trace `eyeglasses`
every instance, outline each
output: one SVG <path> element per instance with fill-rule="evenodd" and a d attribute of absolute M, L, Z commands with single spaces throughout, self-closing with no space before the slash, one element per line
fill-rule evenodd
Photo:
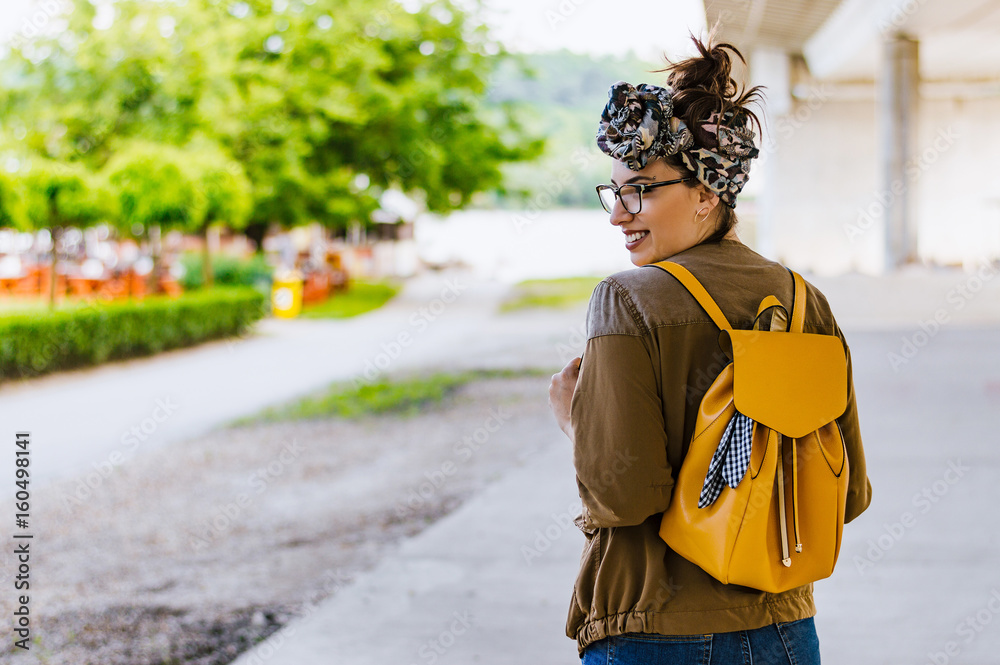
<path fill-rule="evenodd" d="M 678 183 L 693 179 L 691 176 L 683 178 L 644 184 L 626 184 L 616 188 L 609 185 L 597 185 L 596 190 L 603 207 L 608 213 L 612 212 L 616 198 L 620 199 L 625 210 L 632 215 L 641 212 L 642 200 L 642 193 L 649 189 Z"/>

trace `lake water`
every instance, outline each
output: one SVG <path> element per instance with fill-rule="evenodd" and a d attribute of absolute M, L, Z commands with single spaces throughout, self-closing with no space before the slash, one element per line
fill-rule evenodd
<path fill-rule="evenodd" d="M 608 214 L 601 210 L 587 209 L 563 209 L 554 211 L 477 210 L 458 211 L 445 217 L 423 215 L 416 220 L 414 232 L 417 256 L 424 262 L 434 265 L 466 264 L 482 277 L 510 283 L 525 279 L 593 275 L 604 276 L 633 267 L 620 230 L 610 224 Z"/>

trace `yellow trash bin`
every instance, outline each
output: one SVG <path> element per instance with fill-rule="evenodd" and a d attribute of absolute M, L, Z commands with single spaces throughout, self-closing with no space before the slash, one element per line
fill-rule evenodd
<path fill-rule="evenodd" d="M 303 279 L 301 273 L 296 270 L 276 272 L 273 284 L 271 297 L 272 311 L 275 316 L 281 318 L 293 318 L 299 315 L 302 307 Z"/>

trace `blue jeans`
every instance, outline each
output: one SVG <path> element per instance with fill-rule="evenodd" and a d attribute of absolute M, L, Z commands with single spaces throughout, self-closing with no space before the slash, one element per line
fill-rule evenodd
<path fill-rule="evenodd" d="M 701 635 L 679 636 L 639 633 L 628 633 L 599 640 L 587 646 L 582 655 L 582 665 L 820 665 L 819 643 L 813 617 L 796 621 L 772 624 L 759 629 Z"/>

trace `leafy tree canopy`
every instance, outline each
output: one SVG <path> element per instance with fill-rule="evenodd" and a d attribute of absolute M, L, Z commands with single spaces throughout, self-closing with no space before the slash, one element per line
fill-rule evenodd
<path fill-rule="evenodd" d="M 137 225 L 144 228 L 155 224 L 165 228 L 190 228 L 199 225 L 198 197 L 192 175 L 193 170 L 184 151 L 172 146 L 142 141 L 135 141 L 116 153 L 102 170 L 118 197 L 121 225 L 126 230 Z"/>
<path fill-rule="evenodd" d="M 24 167 L 24 172 L 17 174 L 24 189 L 26 202 L 26 219 L 30 227 L 38 229 L 69 226 L 86 227 L 114 218 L 118 211 L 106 184 L 79 164 L 66 164 L 41 158 L 33 158 Z"/>
<path fill-rule="evenodd" d="M 26 214 L 24 196 L 24 188 L 22 182 L 0 169 L 0 227 L 11 227 L 19 229 L 24 229 L 28 227 L 28 220 Z"/>
<path fill-rule="evenodd" d="M 137 150 L 135 141 L 184 146 L 196 141 L 214 142 L 226 157 L 239 162 L 252 191 L 246 221 L 290 225 L 316 220 L 332 226 L 366 220 L 381 191 L 392 185 L 421 197 L 429 209 L 443 212 L 466 204 L 474 192 L 501 186 L 501 164 L 531 157 L 541 149 L 541 141 L 527 134 L 509 105 L 486 107 L 482 102 L 491 71 L 505 58 L 471 16 L 447 0 L 404 6 L 393 0 L 71 0 L 60 30 L 16 46 L 0 63 L 2 135 L 6 142 L 54 160 L 82 163 L 97 171 L 123 151 Z M 180 214 L 176 199 L 156 212 L 135 201 L 124 213 L 185 224 L 197 222 L 191 212 Z M 243 213 L 228 211 L 236 224 Z"/>

